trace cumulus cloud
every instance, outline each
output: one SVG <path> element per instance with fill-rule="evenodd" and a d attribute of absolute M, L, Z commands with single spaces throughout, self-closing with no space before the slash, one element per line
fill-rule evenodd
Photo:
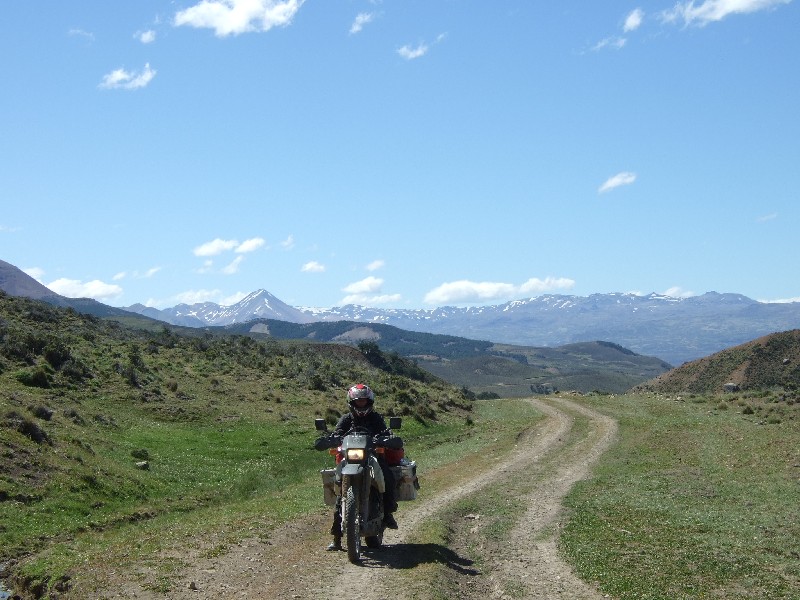
<path fill-rule="evenodd" d="M 644 11 L 640 8 L 636 8 L 627 16 L 624 23 L 623 30 L 626 32 L 634 31 L 640 27 L 643 21 L 644 17 Z"/>
<path fill-rule="evenodd" d="M 558 290 L 571 289 L 575 284 L 574 280 L 566 278 L 556 278 L 548 277 L 543 280 L 536 278 L 532 278 L 520 285 L 498 282 L 476 282 L 465 280 L 444 283 L 426 294 L 424 300 L 428 304 L 440 305 L 450 303 L 470 303 L 497 300 L 507 300 L 536 293 Z"/>
<path fill-rule="evenodd" d="M 134 37 L 144 44 L 148 44 L 153 43 L 156 39 L 156 32 L 152 30 L 148 30 L 143 32 L 137 32 Z"/>
<path fill-rule="evenodd" d="M 280 243 L 281 247 L 286 250 L 288 250 L 292 249 L 295 245 L 295 240 L 293 235 L 289 235 L 285 240 Z"/>
<path fill-rule="evenodd" d="M 371 272 L 374 271 L 378 270 L 384 267 L 385 265 L 385 261 L 379 259 L 373 261 L 367 265 L 366 266 L 366 270 Z"/>
<path fill-rule="evenodd" d="M 171 305 L 176 303 L 181 304 L 186 304 L 190 305 L 200 303 L 214 301 L 221 296 L 221 291 L 217 289 L 211 290 L 202 290 L 190 290 L 178 294 L 171 299 L 165 302 L 148 300 L 148 302 L 154 302 L 154 305 Z"/>
<path fill-rule="evenodd" d="M 204 0 L 184 10 L 178 11 L 174 18 L 174 25 L 213 29 L 218 38 L 250 32 L 265 32 L 275 27 L 284 27 L 289 25 L 303 4 L 304 0 Z"/>
<path fill-rule="evenodd" d="M 106 300 L 115 298 L 119 296 L 123 293 L 123 289 L 119 285 L 105 283 L 99 280 L 94 280 L 86 282 L 64 278 L 60 278 L 50 283 L 45 286 L 60 295 L 72 298 L 92 298 L 98 300 Z"/>
<path fill-rule="evenodd" d="M 43 282 L 43 277 L 45 272 L 43 269 L 36 267 L 32 267 L 30 268 L 23 268 L 22 270 L 28 275 L 36 280 L 41 283 Z"/>
<path fill-rule="evenodd" d="M 133 90 L 145 87 L 149 84 L 156 75 L 157 71 L 151 68 L 149 63 L 146 63 L 142 71 L 138 72 L 132 71 L 128 71 L 122 68 L 114 70 L 110 73 L 105 75 L 99 87 L 103 89 L 120 89 Z"/>
<path fill-rule="evenodd" d="M 350 294 L 366 294 L 378 292 L 380 291 L 384 282 L 382 279 L 371 276 L 348 285 L 341 290 Z"/>
<path fill-rule="evenodd" d="M 637 177 L 635 173 L 629 172 L 621 172 L 611 177 L 602 184 L 598 190 L 598 193 L 604 193 L 612 190 L 618 187 L 631 184 L 635 182 Z"/>
<path fill-rule="evenodd" d="M 224 274 L 229 275 L 234 274 L 238 272 L 242 261 L 244 260 L 244 256 L 237 256 L 233 261 L 224 267 L 221 272 Z"/>
<path fill-rule="evenodd" d="M 676 298 L 686 298 L 691 297 L 696 295 L 696 293 L 692 291 L 682 289 L 680 286 L 673 286 L 664 291 L 662 295 L 671 297 Z"/>
<path fill-rule="evenodd" d="M 235 253 L 249 253 L 259 249 L 264 246 L 266 242 L 263 238 L 257 237 L 245 241 L 238 245 L 235 249 Z"/>
<path fill-rule="evenodd" d="M 405 45 L 399 48 L 397 52 L 401 57 L 407 60 L 413 60 L 421 57 L 428 53 L 430 47 L 427 43 L 421 42 L 417 46 Z M 438 35 L 433 44 L 437 44 L 441 42 L 446 38 L 446 34 L 444 33 Z"/>
<path fill-rule="evenodd" d="M 316 261 L 311 261 L 304 264 L 301 268 L 301 272 L 324 272 L 326 268 L 324 265 Z"/>
<path fill-rule="evenodd" d="M 81 29 L 69 29 L 68 35 L 72 37 L 79 37 L 91 42 L 93 42 L 95 38 L 94 34 Z"/>
<path fill-rule="evenodd" d="M 422 57 L 428 52 L 429 48 L 425 43 L 421 43 L 414 47 L 409 45 L 405 45 L 401 47 L 397 50 L 398 54 L 403 58 L 407 60 L 411 60 Z"/>
<path fill-rule="evenodd" d="M 796 297 L 782 299 L 766 300 L 759 300 L 759 302 L 766 303 L 793 303 L 797 302 L 800 303 L 800 296 Z"/>
<path fill-rule="evenodd" d="M 751 13 L 774 8 L 790 3 L 792 0 L 704 0 L 699 3 L 693 0 L 679 2 L 671 9 L 662 12 L 661 17 L 663 21 L 669 23 L 682 21 L 687 26 L 695 25 L 701 27 L 713 22 L 719 21 L 731 15 Z"/>
<path fill-rule="evenodd" d="M 361 32 L 364 26 L 370 23 L 374 18 L 374 13 L 359 13 L 356 17 L 350 28 L 349 33 L 352 35 Z"/>
<path fill-rule="evenodd" d="M 236 240 L 225 240 L 218 238 L 194 248 L 193 252 L 195 256 L 214 256 L 222 253 L 223 252 L 232 250 L 239 246 L 239 242 Z"/>
<path fill-rule="evenodd" d="M 624 47 L 627 42 L 626 38 L 621 37 L 617 36 L 612 36 L 602 40 L 595 45 L 592 50 L 596 52 L 601 50 L 605 48 L 620 49 Z"/>
<path fill-rule="evenodd" d="M 215 256 L 227 251 L 233 251 L 240 254 L 249 253 L 259 249 L 265 245 L 265 240 L 259 237 L 255 237 L 240 243 L 239 241 L 234 239 L 226 240 L 218 238 L 200 245 L 194 248 L 193 253 L 196 256 Z"/>
<path fill-rule="evenodd" d="M 339 303 L 343 305 L 353 304 L 365 306 L 385 305 L 392 303 L 398 303 L 401 299 L 401 295 L 397 294 L 386 294 L 382 293 L 383 280 L 372 276 L 370 276 L 362 280 L 350 284 L 341 290 L 348 294 Z"/>

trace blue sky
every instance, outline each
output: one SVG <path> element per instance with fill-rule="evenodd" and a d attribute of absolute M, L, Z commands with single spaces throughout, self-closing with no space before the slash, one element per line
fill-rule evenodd
<path fill-rule="evenodd" d="M 665 293 L 681 297 L 712 291 L 741 293 L 761 301 L 800 300 L 798 233 L 800 213 L 800 4 L 791 0 L 712 0 L 651 2 L 391 0 L 139 0 L 135 2 L 18 0 L 4 3 L 0 29 L 0 256 L 65 296 L 88 296 L 118 307 L 141 303 L 159 307 L 204 301 L 229 304 L 262 287 L 294 306 L 362 305 L 411 308 L 504 302 L 548 293 L 583 295 L 608 292 Z"/>

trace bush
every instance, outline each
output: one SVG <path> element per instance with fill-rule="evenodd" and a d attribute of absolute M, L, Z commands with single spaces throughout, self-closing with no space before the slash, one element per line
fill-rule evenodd
<path fill-rule="evenodd" d="M 28 369 L 17 372 L 16 377 L 17 380 L 24 385 L 29 387 L 50 388 L 52 384 L 52 375 L 42 366 L 38 366 L 31 369 Z"/>

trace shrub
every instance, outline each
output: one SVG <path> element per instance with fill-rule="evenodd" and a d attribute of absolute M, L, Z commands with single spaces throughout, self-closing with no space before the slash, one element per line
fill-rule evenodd
<path fill-rule="evenodd" d="M 51 341 L 44 349 L 44 358 L 52 367 L 58 370 L 71 358 L 70 349 L 63 341 L 57 339 Z"/>
<path fill-rule="evenodd" d="M 42 366 L 38 366 L 33 368 L 24 370 L 17 372 L 16 377 L 17 380 L 24 385 L 29 387 L 50 388 L 52 384 L 52 375 Z"/>

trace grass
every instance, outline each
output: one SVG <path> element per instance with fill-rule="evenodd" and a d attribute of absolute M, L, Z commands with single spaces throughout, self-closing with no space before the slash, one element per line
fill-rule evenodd
<path fill-rule="evenodd" d="M 689 402 L 653 395 L 629 395 L 616 397 L 596 397 L 586 402 L 620 420 L 620 440 L 600 461 L 591 480 L 579 483 L 566 500 L 571 516 L 561 538 L 562 549 L 583 579 L 599 582 L 602 591 L 620 599 L 741 598 L 796 598 L 800 596 L 800 485 L 800 428 L 795 420 L 773 425 L 729 408 L 718 410 L 719 398 L 696 396 Z"/>
<path fill-rule="evenodd" d="M 453 573 L 476 576 L 482 557 L 475 547 L 470 550 L 469 557 L 461 556 L 452 550 L 458 537 L 466 540 L 462 530 L 465 522 L 477 523 L 466 516 L 479 515 L 481 534 L 476 539 L 491 538 L 496 542 L 503 538 L 525 507 L 520 497 L 532 482 L 518 477 L 501 487 L 491 487 L 455 502 L 433 518 L 426 521 L 409 537 L 409 542 L 424 555 L 413 570 L 401 571 L 396 575 L 404 580 L 404 589 L 412 593 L 411 597 L 430 600 L 458 597 L 458 589 L 454 588 Z M 529 403 L 518 398 L 475 402 L 476 428 L 464 439 L 453 439 L 448 443 L 436 446 L 419 462 L 426 467 L 422 493 L 436 494 L 438 489 L 468 480 L 473 472 L 485 470 L 488 462 L 500 461 L 513 450 L 518 441 L 520 432 L 534 427 L 544 416 Z"/>

